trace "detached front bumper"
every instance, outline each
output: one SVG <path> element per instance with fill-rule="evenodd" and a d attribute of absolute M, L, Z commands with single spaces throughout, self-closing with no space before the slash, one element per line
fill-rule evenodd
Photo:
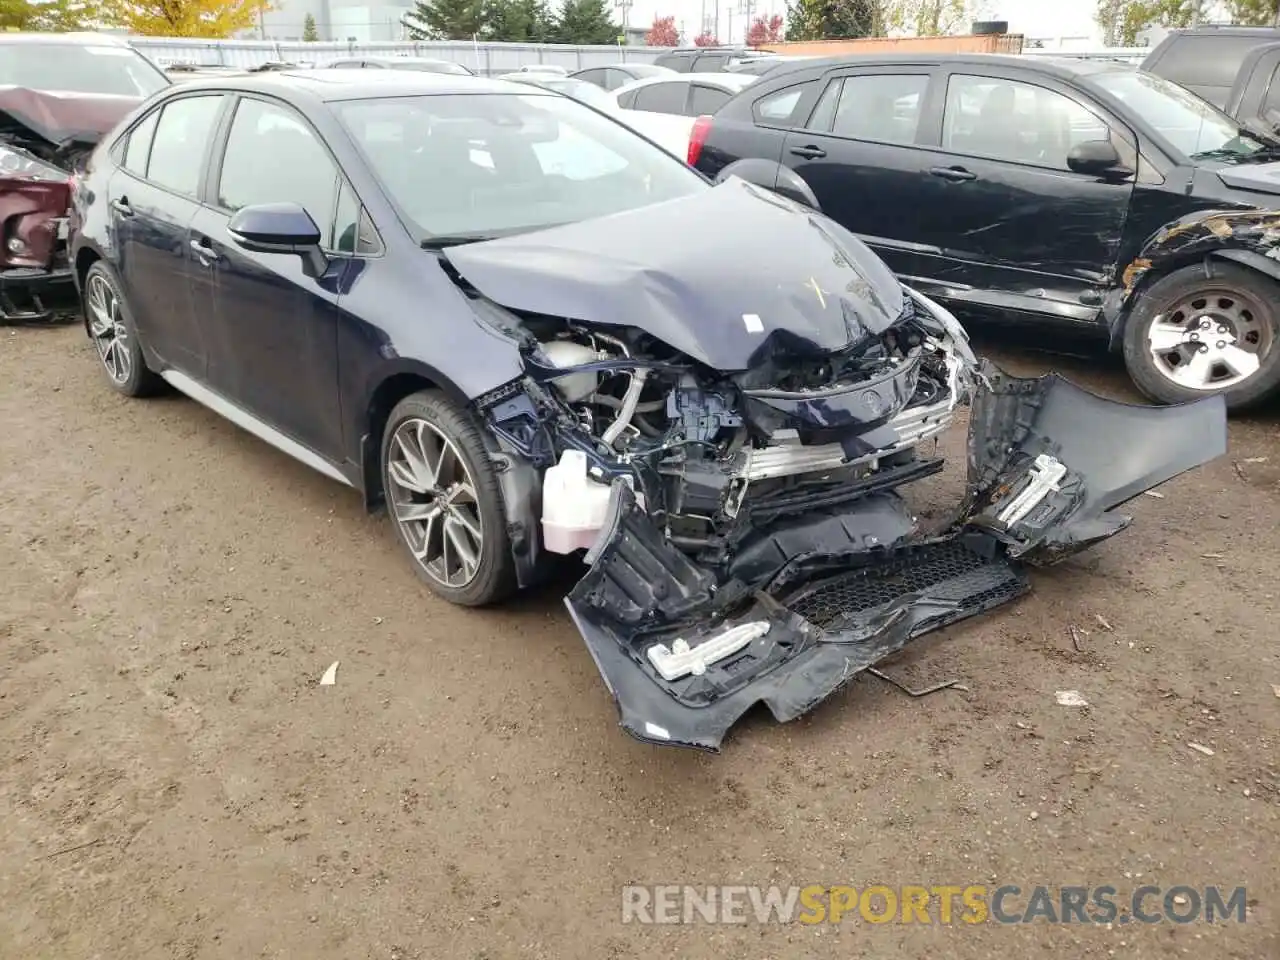
<path fill-rule="evenodd" d="M 57 316 L 57 307 L 74 304 L 76 299 L 73 271 L 68 267 L 50 270 L 37 267 L 0 268 L 0 323 L 36 323 L 49 322 Z"/>
<path fill-rule="evenodd" d="M 980 372 L 970 423 L 967 496 L 952 526 L 942 536 L 922 536 L 896 494 L 879 489 L 839 506 L 783 518 L 752 531 L 723 569 L 707 570 L 673 546 L 623 483 L 615 484 L 609 521 L 588 558 L 591 568 L 565 602 L 618 706 L 623 728 L 644 741 L 716 750 L 730 727 L 755 703 L 764 703 L 780 722 L 806 712 L 862 671 L 899 650 L 916 637 L 1008 602 L 1027 591 L 1026 565 L 1049 564 L 1121 531 L 1130 520 L 1111 511 L 1141 492 L 1226 452 L 1226 409 L 1219 396 L 1172 408 L 1135 407 L 1095 397 L 1056 376 L 1018 380 L 989 367 Z"/>

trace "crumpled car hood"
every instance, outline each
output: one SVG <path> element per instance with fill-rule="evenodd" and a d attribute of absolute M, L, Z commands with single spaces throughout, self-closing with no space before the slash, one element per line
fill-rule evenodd
<path fill-rule="evenodd" d="M 71 142 L 96 142 L 139 104 L 139 98 L 114 95 L 39 91 L 17 86 L 0 86 L 0 128 L 17 125 L 56 146 Z"/>
<path fill-rule="evenodd" d="M 733 177 L 724 183 L 691 196 L 609 216 L 515 236 L 448 248 L 443 255 L 480 294 L 508 309 L 641 330 L 706 365 L 728 373 L 749 369 L 776 351 L 794 355 L 826 355 L 880 335 L 901 318 L 907 305 L 902 287 L 886 265 L 849 232 L 822 215 Z"/>

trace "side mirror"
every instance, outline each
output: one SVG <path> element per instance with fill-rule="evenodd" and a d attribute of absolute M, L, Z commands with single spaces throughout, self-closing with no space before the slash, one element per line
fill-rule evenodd
<path fill-rule="evenodd" d="M 1107 175 L 1128 175 L 1132 172 L 1122 167 L 1120 156 L 1114 145 L 1108 140 L 1093 140 L 1079 142 L 1071 148 L 1067 155 L 1067 165 L 1070 170 L 1079 173 L 1098 176 Z"/>
<path fill-rule="evenodd" d="M 258 253 L 299 255 L 303 260 L 304 270 L 309 276 L 318 277 L 328 268 L 328 261 L 320 247 L 320 231 L 307 211 L 299 204 L 286 202 L 252 205 L 241 208 L 232 217 L 228 225 L 228 232 L 235 243 L 245 250 Z"/>

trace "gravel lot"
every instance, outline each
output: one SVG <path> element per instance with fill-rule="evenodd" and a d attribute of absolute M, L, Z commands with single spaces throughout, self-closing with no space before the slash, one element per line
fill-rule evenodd
<path fill-rule="evenodd" d="M 0 329 L 0 958 L 503 958 L 920 957 L 941 946 L 951 958 L 1035 956 L 1051 948 L 1072 957 L 1280 957 L 1280 663 L 1275 636 L 1280 590 L 1280 413 L 1232 424 L 1229 456 L 1136 501 L 1133 529 L 1035 582 L 1030 598 L 923 642 L 885 669 L 917 686 L 958 677 L 966 688 L 914 699 L 868 676 L 793 725 L 752 716 L 717 757 L 638 745 L 617 729 L 615 710 L 553 587 L 500 610 L 466 613 L 433 599 L 396 552 L 384 519 L 365 516 L 358 498 L 181 397 L 126 402 L 107 390 L 80 329 Z M 1152 926 L 842 925 L 644 926 L 621 923 L 620 886 L 627 883 L 1073 884 L 1248 885 L 1249 922 Z M 1101 391 L 1126 396 L 1124 374 L 1097 360 L 1051 362 Z M 959 491 L 954 470 L 920 493 L 922 513 L 935 512 Z M 1002 351 L 995 359 L 1019 373 L 1045 370 L 1050 360 Z M 1089 707 L 1058 706 L 1059 690 L 1080 690 Z M 335 687 L 316 685 L 331 661 L 342 661 Z M 954 456 L 963 442 L 958 429 L 943 444 Z"/>

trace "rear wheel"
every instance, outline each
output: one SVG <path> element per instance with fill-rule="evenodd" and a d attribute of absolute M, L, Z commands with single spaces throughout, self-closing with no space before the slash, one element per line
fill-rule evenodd
<path fill-rule="evenodd" d="M 485 449 L 482 437 L 470 417 L 438 391 L 422 391 L 405 398 L 393 409 L 384 432 L 381 463 L 386 504 L 398 539 L 409 554 L 415 570 L 434 592 L 454 603 L 469 606 L 487 605 L 509 596 L 515 589 L 514 566 L 497 475 Z"/>
<path fill-rule="evenodd" d="M 163 388 L 164 381 L 146 366 L 134 322 L 117 278 L 104 261 L 97 261 L 88 269 L 83 285 L 83 306 L 87 329 L 109 383 L 118 392 L 129 397 L 141 397 L 155 394 Z"/>
<path fill-rule="evenodd" d="M 1280 285 L 1255 271 L 1233 264 L 1216 264 L 1211 278 L 1200 265 L 1183 268 L 1159 279 L 1141 293 L 1125 328 L 1124 359 L 1134 382 L 1146 396 L 1163 403 L 1183 402 L 1222 393 L 1230 411 L 1241 411 L 1264 401 L 1280 384 Z"/>

